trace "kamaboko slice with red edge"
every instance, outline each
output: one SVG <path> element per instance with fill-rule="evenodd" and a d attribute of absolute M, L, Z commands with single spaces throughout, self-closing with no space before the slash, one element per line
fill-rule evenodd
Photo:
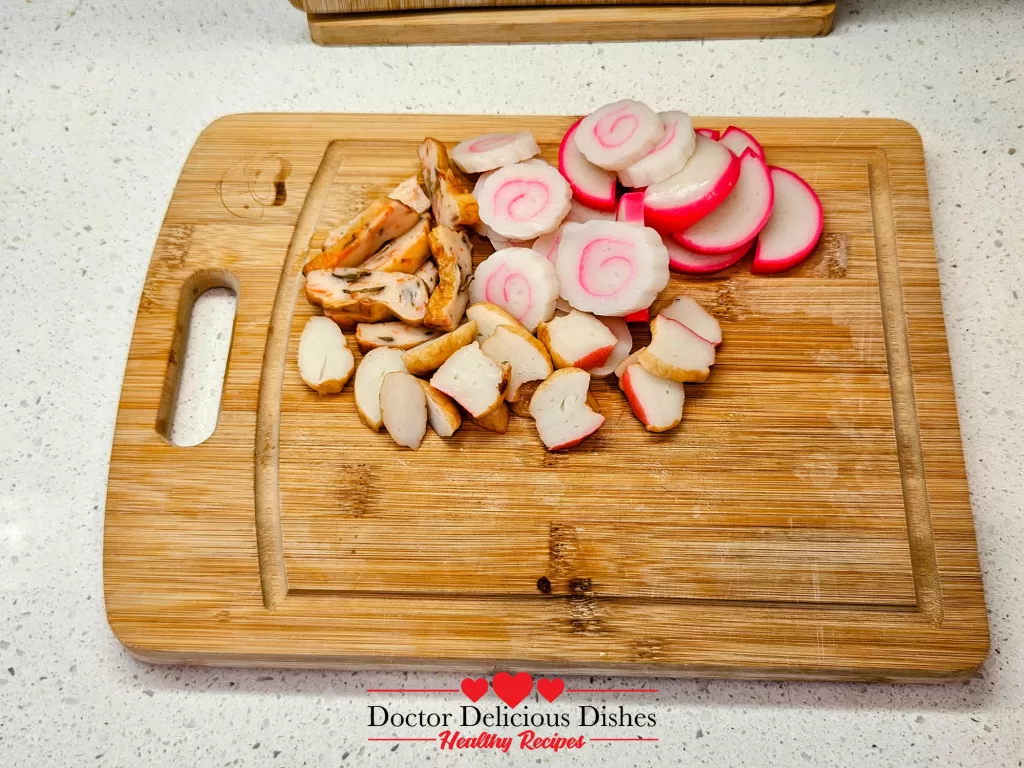
<path fill-rule="evenodd" d="M 569 224 L 564 227 L 555 267 L 561 295 L 573 308 L 598 315 L 620 317 L 648 307 L 667 284 L 669 279 L 668 252 L 659 235 L 652 229 L 619 222 L 591 221 L 583 224 Z"/>
<path fill-rule="evenodd" d="M 682 324 L 717 348 L 722 341 L 722 332 L 718 320 L 712 316 L 691 297 L 683 296 L 675 299 L 667 306 L 660 310 L 659 315 L 669 318 Z"/>
<path fill-rule="evenodd" d="M 696 135 L 692 127 L 689 115 L 680 111 L 671 111 L 658 114 L 665 129 L 662 139 L 649 153 L 628 167 L 618 172 L 618 179 L 624 186 L 633 188 L 646 187 L 666 179 L 681 170 L 694 152 L 696 145 Z"/>
<path fill-rule="evenodd" d="M 766 225 L 774 205 L 774 190 L 772 178 L 765 161 L 751 149 L 746 149 L 740 159 L 741 170 L 738 182 L 724 202 L 708 215 L 684 231 L 672 235 L 673 240 L 688 249 L 701 254 L 721 254 L 734 253 L 737 249 L 757 236 Z"/>
<path fill-rule="evenodd" d="M 547 449 L 551 451 L 561 450 L 577 445 L 594 432 L 605 422 L 604 416 L 594 410 L 588 401 L 590 374 L 578 368 L 563 368 L 556 371 L 537 388 L 530 401 L 530 414 L 534 419 L 538 434 Z"/>
<path fill-rule="evenodd" d="M 625 194 L 620 198 L 616 212 L 616 221 L 640 226 L 644 226 L 644 193 L 641 191 L 636 191 Z"/>
<path fill-rule="evenodd" d="M 473 303 L 488 302 L 504 309 L 530 331 L 534 331 L 539 323 L 552 318 L 559 289 L 554 266 L 545 258 L 531 249 L 523 248 L 510 248 L 494 252 L 477 267 L 470 289 L 470 298 Z"/>
<path fill-rule="evenodd" d="M 582 119 L 574 137 L 576 145 L 583 155 L 593 164 L 610 171 L 618 171 L 627 168 L 648 154 L 661 140 L 665 132 L 665 128 L 659 116 L 643 103 L 627 99 L 604 106 Z"/>
<path fill-rule="evenodd" d="M 685 396 L 683 384 L 653 375 L 639 364 L 634 363 L 626 367 L 618 384 L 625 394 L 634 413 L 648 431 L 658 433 L 670 430 L 678 426 L 682 419 Z"/>
<path fill-rule="evenodd" d="M 451 158 L 465 173 L 481 173 L 529 159 L 539 154 L 540 150 L 532 134 L 528 130 L 518 133 L 494 133 L 473 137 L 458 144 L 450 153 Z"/>
<path fill-rule="evenodd" d="M 726 147 L 702 136 L 696 138 L 696 149 L 681 171 L 658 183 L 647 187 L 645 191 L 645 223 L 663 232 L 680 232 L 691 226 L 717 208 L 730 194 L 738 181 L 740 168 L 739 159 Z"/>
<path fill-rule="evenodd" d="M 574 198 L 582 204 L 598 210 L 611 211 L 615 209 L 617 190 L 617 176 L 615 172 L 606 170 L 591 163 L 580 151 L 575 142 L 574 137 L 581 121 L 577 121 L 565 134 L 560 144 L 558 166 L 561 173 L 570 185 Z"/>
<path fill-rule="evenodd" d="M 558 227 L 570 209 L 571 189 L 560 173 L 554 168 L 545 164 L 517 163 L 499 169 L 478 185 L 478 205 L 481 220 L 500 235 L 511 240 L 531 240 Z"/>
<path fill-rule="evenodd" d="M 717 140 L 721 144 L 729 148 L 737 157 L 741 157 L 744 151 L 749 149 L 763 159 L 765 158 L 765 153 L 761 144 L 750 134 L 744 130 L 735 126 L 729 126 Z"/>
<path fill-rule="evenodd" d="M 669 238 L 665 236 L 664 241 L 668 251 L 670 268 L 674 271 L 684 274 L 698 275 L 715 273 L 728 268 L 739 262 L 751 248 L 751 242 L 744 243 L 734 251 L 716 255 L 706 255 L 696 253 L 680 245 Z"/>
<path fill-rule="evenodd" d="M 599 317 L 598 319 L 616 336 L 616 343 L 607 360 L 603 365 L 588 370 L 593 377 L 605 377 L 612 374 L 621 362 L 629 356 L 633 343 L 633 339 L 625 319 L 616 317 Z"/>
<path fill-rule="evenodd" d="M 751 270 L 755 274 L 773 274 L 792 268 L 804 260 L 811 253 L 821 236 L 823 228 L 823 209 L 817 194 L 801 177 L 783 168 L 771 167 L 771 176 L 775 192 L 775 203 L 770 218 L 759 236 Z"/>

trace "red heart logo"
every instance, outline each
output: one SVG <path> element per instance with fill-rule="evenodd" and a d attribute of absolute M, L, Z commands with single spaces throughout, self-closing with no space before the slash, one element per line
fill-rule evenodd
<path fill-rule="evenodd" d="M 552 679 L 541 678 L 537 681 L 536 686 L 538 691 L 549 703 L 554 701 L 565 691 L 565 685 L 563 680 L 558 678 Z"/>
<path fill-rule="evenodd" d="M 521 672 L 513 676 L 506 672 L 499 672 L 494 677 L 492 683 L 493 689 L 500 699 L 513 709 L 527 697 L 533 686 L 533 680 L 531 675 L 525 672 Z"/>
<path fill-rule="evenodd" d="M 461 680 L 461 690 L 472 702 L 476 702 L 485 695 L 488 688 L 488 684 L 486 679 L 482 677 L 477 679 L 467 678 Z"/>

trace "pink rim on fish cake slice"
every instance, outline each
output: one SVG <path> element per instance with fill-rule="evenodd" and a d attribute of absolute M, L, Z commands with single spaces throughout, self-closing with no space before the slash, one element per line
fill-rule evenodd
<path fill-rule="evenodd" d="M 751 271 L 756 274 L 771 274 L 788 270 L 803 261 L 813 250 L 821 236 L 823 228 L 823 208 L 814 190 L 797 174 L 779 167 L 770 167 L 775 193 L 775 204 L 767 223 L 759 235 Z"/>
<path fill-rule="evenodd" d="M 665 180 L 647 187 L 645 191 L 645 223 L 663 232 L 680 232 L 691 226 L 721 205 L 732 191 L 738 181 L 740 168 L 739 160 L 728 148 L 699 135 L 695 151 L 681 171 Z"/>
<path fill-rule="evenodd" d="M 712 274 L 728 268 L 739 262 L 751 249 L 752 241 L 742 245 L 734 251 L 726 254 L 710 255 L 698 254 L 685 248 L 669 238 L 665 238 L 664 242 L 668 251 L 670 268 L 674 271 L 684 274 L 697 275 Z"/>
<path fill-rule="evenodd" d="M 596 210 L 611 211 L 615 210 L 617 190 L 617 176 L 615 172 L 606 170 L 593 164 L 581 153 L 573 139 L 582 119 L 570 127 L 562 139 L 559 150 L 558 165 L 560 171 L 571 187 L 574 199 L 587 206 Z"/>
<path fill-rule="evenodd" d="M 729 126 L 717 140 L 720 143 L 726 146 L 738 157 L 742 156 L 743 152 L 749 149 L 764 160 L 765 154 L 762 145 L 750 134 L 744 130 L 735 126 Z"/>
<path fill-rule="evenodd" d="M 477 267 L 470 289 L 471 303 L 488 302 L 504 309 L 530 331 L 534 332 L 539 322 L 549 320 L 553 317 L 559 288 L 554 265 L 532 249 L 522 248 L 511 248 L 497 251 L 486 259 Z"/>
<path fill-rule="evenodd" d="M 620 199 L 616 212 L 616 221 L 640 226 L 644 226 L 644 191 L 635 191 L 624 194 Z"/>
<path fill-rule="evenodd" d="M 721 135 L 719 131 L 715 129 L 703 128 L 698 128 L 693 130 L 696 134 L 701 135 L 713 141 L 718 141 Z"/>
<path fill-rule="evenodd" d="M 713 211 L 685 231 L 673 234 L 672 239 L 689 250 L 702 254 L 714 255 L 732 253 L 742 245 L 751 241 L 765 226 L 772 211 L 774 199 L 774 188 L 770 172 L 763 159 L 750 149 L 746 149 L 740 159 L 741 170 L 738 182 L 724 202 Z"/>
<path fill-rule="evenodd" d="M 665 128 L 659 116 L 643 103 L 633 100 L 626 99 L 603 106 L 583 119 L 574 135 L 575 144 L 580 151 L 592 164 L 610 171 L 618 171 L 627 168 L 642 158 L 662 140 Z"/>
<path fill-rule="evenodd" d="M 529 130 L 518 133 L 494 133 L 473 137 L 460 143 L 450 151 L 450 157 L 465 173 L 480 173 L 526 160 L 540 154 L 540 149 Z"/>
<path fill-rule="evenodd" d="M 499 169 L 479 184 L 477 197 L 480 219 L 500 235 L 511 240 L 530 240 L 557 228 L 570 210 L 571 191 L 569 185 L 557 170 L 545 164 L 517 163 Z"/>
<path fill-rule="evenodd" d="M 647 308 L 668 283 L 668 252 L 660 237 L 650 228 L 610 221 L 592 221 L 582 224 L 568 224 L 564 227 L 555 267 L 562 297 L 574 308 L 598 315 L 620 317 Z"/>
<path fill-rule="evenodd" d="M 618 179 L 625 187 L 642 188 L 664 180 L 681 170 L 695 150 L 696 136 L 693 130 L 689 115 L 679 110 L 657 113 L 666 131 L 661 140 L 650 152 L 630 166 L 618 172 Z"/>

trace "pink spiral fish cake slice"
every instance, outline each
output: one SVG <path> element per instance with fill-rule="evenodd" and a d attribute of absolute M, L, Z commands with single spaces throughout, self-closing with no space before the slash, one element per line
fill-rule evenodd
<path fill-rule="evenodd" d="M 637 162 L 659 144 L 665 132 L 665 128 L 659 116 L 643 103 L 628 99 L 603 106 L 583 119 L 574 136 L 576 146 L 590 163 L 610 171 L 620 171 Z"/>
<path fill-rule="evenodd" d="M 477 198 L 481 220 L 498 234 L 511 240 L 527 241 L 554 230 L 559 226 L 571 207 L 571 188 L 556 169 L 545 164 L 518 163 L 498 169 L 477 185 Z"/>
<path fill-rule="evenodd" d="M 555 267 L 561 295 L 573 308 L 598 315 L 620 317 L 647 308 L 667 284 L 669 279 L 668 252 L 660 236 L 652 229 L 621 222 L 591 221 L 583 224 L 569 224 L 564 227 Z"/>
<path fill-rule="evenodd" d="M 532 333 L 538 324 L 553 317 L 559 289 L 554 266 L 545 258 L 529 248 L 509 248 L 493 253 L 477 267 L 470 289 L 470 298 L 473 303 L 488 302 L 504 309 Z"/>
<path fill-rule="evenodd" d="M 496 133 L 477 136 L 462 142 L 450 151 L 450 157 L 466 173 L 480 173 L 526 160 L 539 154 L 540 150 L 531 132 L 525 131 L 518 133 Z"/>
<path fill-rule="evenodd" d="M 650 152 L 630 166 L 618 172 L 618 179 L 624 186 L 634 188 L 645 187 L 663 181 L 681 170 L 695 150 L 696 138 L 689 115 L 680 110 L 658 113 L 666 132 L 661 140 Z"/>

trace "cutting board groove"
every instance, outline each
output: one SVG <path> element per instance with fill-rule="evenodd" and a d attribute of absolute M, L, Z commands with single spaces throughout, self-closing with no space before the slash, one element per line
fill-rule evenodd
<path fill-rule="evenodd" d="M 532 130 L 549 161 L 572 118 L 301 115 L 236 115 L 218 121 L 202 134 L 181 172 L 147 275 L 127 367 L 112 453 L 103 562 L 110 625 L 133 654 L 150 661 L 477 670 L 507 667 L 580 672 L 942 681 L 970 674 L 987 654 L 988 635 L 941 308 L 920 139 L 910 126 L 890 120 L 737 119 L 764 143 L 770 162 L 792 167 L 815 185 L 826 209 L 825 238 L 803 266 L 773 279 L 751 276 L 747 260 L 717 276 L 673 279 L 661 300 L 685 293 L 709 308 L 722 322 L 725 337 L 710 381 L 689 387 L 682 428 L 661 437 L 644 432 L 611 381 L 592 387 L 608 424 L 578 448 L 556 456 L 541 449 L 530 421 L 515 418 L 504 437 L 468 425 L 447 442 L 429 434 L 419 452 L 403 451 L 358 423 L 350 392 L 321 398 L 300 383 L 294 364 L 299 333 L 313 310 L 302 297 L 300 267 L 307 249 L 416 167 L 415 147 L 426 134 L 451 142 L 488 130 Z M 166 440 L 192 302 L 213 285 L 232 287 L 239 298 L 219 423 L 205 444 L 179 449 Z M 478 263 L 491 248 L 474 238 Z"/>

